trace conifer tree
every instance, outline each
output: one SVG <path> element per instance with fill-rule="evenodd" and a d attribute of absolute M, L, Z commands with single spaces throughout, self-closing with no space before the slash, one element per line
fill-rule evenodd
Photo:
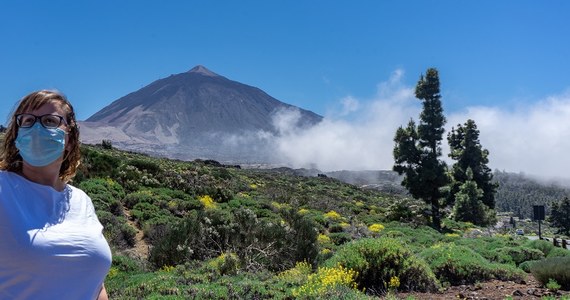
<path fill-rule="evenodd" d="M 483 191 L 482 202 L 491 209 L 495 209 L 495 194 L 498 184 L 492 182 L 493 174 L 491 170 L 487 165 L 489 152 L 481 146 L 479 139 L 479 131 L 474 120 L 469 119 L 464 125 L 458 124 L 457 129 L 453 128 L 448 135 L 448 143 L 450 147 L 450 152 L 449 157 L 456 161 L 452 167 L 451 173 L 452 181 L 448 198 L 448 204 L 453 204 L 460 186 L 467 181 L 467 170 L 471 169 L 473 174 L 473 178 L 478 188 Z"/>
<path fill-rule="evenodd" d="M 423 74 L 415 87 L 415 96 L 423 102 L 423 108 L 418 126 L 411 119 L 406 128 L 398 127 L 394 139 L 395 143 L 394 152 L 395 163 L 393 170 L 404 176 L 402 183 L 414 198 L 421 199 L 431 206 L 431 215 L 433 226 L 436 230 L 441 230 L 441 201 L 443 197 L 441 189 L 448 183 L 447 168 L 445 162 L 439 159 L 441 155 L 441 142 L 443 138 L 444 126 L 446 121 L 441 104 L 439 76 L 437 69 L 429 68 L 424 78 Z"/>
<path fill-rule="evenodd" d="M 473 172 L 469 167 L 466 172 L 467 179 L 459 188 L 458 192 L 455 195 L 456 200 L 453 209 L 453 215 L 455 220 L 459 221 L 470 222 L 477 225 L 486 225 L 487 221 L 487 210 L 482 202 L 483 192 L 477 185 L 473 178 Z"/>
<path fill-rule="evenodd" d="M 570 235 L 570 200 L 567 196 L 563 200 L 558 203 L 552 203 L 551 213 L 549 219 L 552 226 L 558 228 L 560 233 Z"/>

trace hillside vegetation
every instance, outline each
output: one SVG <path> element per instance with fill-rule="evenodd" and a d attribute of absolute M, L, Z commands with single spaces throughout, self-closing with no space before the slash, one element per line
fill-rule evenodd
<path fill-rule="evenodd" d="M 395 295 L 400 291 L 420 291 L 436 293 L 448 286 L 479 282 L 492 279 L 522 281 L 529 271 L 538 272 L 543 269 L 541 262 L 548 257 L 548 263 L 569 255 L 570 251 L 556 248 L 546 241 L 531 241 L 510 235 L 492 235 L 467 223 L 443 220 L 443 234 L 428 227 L 429 221 L 424 215 L 425 203 L 404 196 L 365 189 L 324 176 L 306 177 L 291 169 L 256 170 L 222 165 L 214 161 L 178 161 L 115 150 L 109 144 L 102 146 L 82 146 L 83 162 L 73 184 L 81 188 L 91 196 L 114 254 L 113 265 L 105 284 L 112 299 L 321 299 L 363 299 L 388 293 Z M 541 277 L 553 279 L 566 288 L 567 270 Z"/>
<path fill-rule="evenodd" d="M 533 205 L 545 205 L 546 213 L 548 216 L 553 203 L 558 202 L 569 196 L 570 192 L 568 188 L 553 182 L 547 183 L 543 183 L 522 174 L 518 174 L 498 171 L 494 171 L 494 178 L 499 185 L 496 196 L 497 200 L 497 207 L 499 211 L 512 212 L 520 218 L 533 218 Z"/>
<path fill-rule="evenodd" d="M 495 170 L 493 173 L 493 182 L 499 185 L 495 196 L 497 213 L 511 213 L 520 219 L 533 219 L 533 205 L 544 205 L 546 210 L 546 215 L 549 215 L 553 203 L 562 201 L 565 197 L 570 197 L 570 190 L 568 183 L 549 181 L 542 181 L 524 174 Z M 402 177 L 397 175 L 397 173 L 392 171 L 336 171 L 325 174 L 343 181 L 350 183 L 369 189 L 374 189 L 392 194 L 400 194 L 404 196 L 408 193 L 400 184 Z"/>

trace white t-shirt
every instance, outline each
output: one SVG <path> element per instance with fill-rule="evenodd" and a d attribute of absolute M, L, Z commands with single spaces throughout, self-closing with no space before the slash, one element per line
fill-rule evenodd
<path fill-rule="evenodd" d="M 67 184 L 63 192 L 59 192 L 51 187 L 32 182 L 13 172 L 0 171 L 0 299 L 96 299 L 111 264 L 111 251 L 102 233 L 102 226 L 95 213 L 91 199 L 81 190 Z"/>

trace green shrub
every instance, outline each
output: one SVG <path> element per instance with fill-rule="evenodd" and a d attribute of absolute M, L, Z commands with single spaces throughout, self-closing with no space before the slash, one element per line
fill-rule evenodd
<path fill-rule="evenodd" d="M 518 267 L 522 270 L 527 273 L 529 273 L 531 272 L 531 268 L 532 264 L 533 264 L 538 261 L 526 261 L 522 263 L 518 266 Z"/>
<path fill-rule="evenodd" d="M 144 187 L 158 187 L 162 184 L 156 179 L 154 174 L 148 173 L 146 169 L 141 170 L 135 166 L 130 164 L 124 164 L 119 166 L 117 170 L 117 179 L 127 192 L 131 192 L 135 191 Z"/>
<path fill-rule="evenodd" d="M 455 244 L 464 246 L 473 250 L 482 256 L 486 259 L 492 262 L 508 262 L 515 263 L 503 252 L 498 253 L 497 249 L 508 247 L 517 247 L 523 244 L 521 241 L 513 240 L 509 238 L 497 237 L 479 237 L 477 238 L 464 238 L 453 241 Z"/>
<path fill-rule="evenodd" d="M 340 233 L 344 231 L 344 230 L 343 226 L 339 223 L 333 223 L 335 224 L 330 224 L 328 230 L 331 233 Z"/>
<path fill-rule="evenodd" d="M 422 211 L 425 206 L 422 202 L 412 198 L 396 198 L 390 204 L 388 208 L 386 213 L 386 217 L 388 221 L 407 222 L 419 225 L 423 225 L 427 223 L 427 220 Z"/>
<path fill-rule="evenodd" d="M 133 159 L 129 161 L 126 164 L 136 167 L 138 170 L 145 171 L 150 174 L 157 175 L 161 170 L 160 166 L 154 162 L 148 159 Z"/>
<path fill-rule="evenodd" d="M 566 257 L 570 256 L 570 252 L 568 249 L 558 248 L 560 247 L 555 247 L 548 253 L 547 257 Z"/>
<path fill-rule="evenodd" d="M 544 254 L 541 250 L 520 246 L 518 247 L 507 247 L 496 249 L 497 253 L 502 257 L 508 257 L 508 260 L 506 261 L 497 260 L 497 262 L 502 263 L 513 263 L 518 266 L 523 262 L 533 260 L 539 260 L 544 258 Z"/>
<path fill-rule="evenodd" d="M 109 178 L 104 179 L 102 178 L 96 178 L 90 179 L 84 181 L 79 184 L 79 188 L 83 190 L 91 198 L 96 210 L 99 211 L 107 211 L 117 216 L 123 216 L 124 214 L 121 201 L 125 196 L 125 192 L 121 185 Z"/>
<path fill-rule="evenodd" d="M 489 267 L 493 276 L 493 278 L 497 279 L 501 281 L 510 281 L 519 282 L 519 283 L 523 282 L 526 277 L 525 271 L 510 264 L 503 264 L 491 263 Z"/>
<path fill-rule="evenodd" d="M 180 287 L 173 274 L 157 273 L 128 273 L 124 274 L 120 273 L 116 276 L 113 276 L 104 283 L 110 299 L 123 299 L 127 300 L 142 299 L 178 299 L 182 298 L 181 291 L 182 287 Z"/>
<path fill-rule="evenodd" d="M 283 270 L 291 267 L 298 261 L 304 261 L 315 262 L 318 253 L 317 234 L 312 221 L 294 212 L 283 212 L 283 222 L 276 223 L 265 219 L 260 219 L 252 210 L 245 208 L 239 208 L 233 211 L 219 209 L 204 211 L 193 211 L 179 222 L 154 228 L 161 231 L 153 235 L 156 239 L 151 254 L 150 260 L 157 267 L 180 264 L 190 259 L 204 260 L 217 256 L 225 252 L 230 251 L 237 254 L 240 259 L 240 264 L 246 271 L 257 271 L 265 269 L 274 270 Z"/>
<path fill-rule="evenodd" d="M 539 261 L 535 262 L 530 266 L 531 272 L 534 276 L 542 285 L 546 286 L 550 280 L 555 280 L 559 284 L 563 290 L 570 290 L 570 268 L 567 266 L 570 266 L 570 257 L 552 257 Z"/>
<path fill-rule="evenodd" d="M 433 273 L 425 263 L 418 258 L 397 240 L 385 237 L 376 239 L 365 238 L 346 244 L 333 255 L 333 257 L 325 262 L 325 266 L 334 267 L 339 265 L 357 272 L 356 281 L 360 289 L 365 288 L 367 291 L 381 293 L 386 291 L 391 278 L 395 277 L 399 278 L 401 290 L 433 291 L 439 289 L 439 284 Z"/>
<path fill-rule="evenodd" d="M 351 241 L 352 239 L 351 235 L 347 233 L 342 232 L 339 232 L 335 233 L 331 233 L 330 232 L 329 237 L 334 244 L 337 245 L 341 245 Z"/>
<path fill-rule="evenodd" d="M 445 236 L 440 233 L 434 229 L 430 227 L 426 226 L 420 226 L 416 228 L 413 228 L 406 224 L 402 224 L 394 222 L 385 224 L 385 229 L 386 235 L 397 235 L 399 240 L 407 245 L 414 253 L 418 253 L 427 248 L 445 239 Z M 395 233 L 396 230 L 399 233 Z"/>
<path fill-rule="evenodd" d="M 165 211 L 162 211 L 159 207 L 149 203 L 145 202 L 140 202 L 133 207 L 131 211 L 131 216 L 136 220 L 142 225 L 146 221 L 159 217 L 161 215 L 168 215 L 169 213 Z"/>
<path fill-rule="evenodd" d="M 471 249 L 464 246 L 449 243 L 447 244 L 438 244 L 430 248 L 423 251 L 421 255 L 428 263 L 438 279 L 443 282 L 447 282 L 452 285 L 468 284 L 488 280 L 495 278 L 504 280 L 509 279 L 514 280 L 518 280 L 522 278 L 523 272 L 510 265 L 492 264 L 480 255 Z"/>
<path fill-rule="evenodd" d="M 112 262 L 112 266 L 117 268 L 120 272 L 131 273 L 137 273 L 144 272 L 145 270 L 144 263 L 141 261 L 127 256 L 119 255 L 113 255 Z"/>
<path fill-rule="evenodd" d="M 555 292 L 559 290 L 561 287 L 562 286 L 555 281 L 556 280 L 550 279 L 549 278 L 549 282 L 546 285 L 546 287 L 550 290 Z"/>
<path fill-rule="evenodd" d="M 405 236 L 406 235 L 402 232 L 397 230 L 388 230 L 390 231 L 385 231 L 384 235 L 387 237 L 394 238 L 400 238 Z"/>
<path fill-rule="evenodd" d="M 240 261 L 238 257 L 235 253 L 222 253 L 221 255 L 208 261 L 207 265 L 214 270 L 213 271 L 219 275 L 236 275 L 240 268 Z"/>
<path fill-rule="evenodd" d="M 77 176 L 73 179 L 77 182 L 80 182 L 89 178 L 98 177 L 114 177 L 121 162 L 119 158 L 106 154 L 100 151 L 93 150 L 86 147 L 81 147 L 81 163 L 78 169 Z"/>
<path fill-rule="evenodd" d="M 307 278 L 312 271 L 312 265 L 306 262 L 297 262 L 295 267 L 288 269 L 277 274 L 277 278 L 282 281 L 290 285 L 301 285 L 306 282 Z"/>
<path fill-rule="evenodd" d="M 100 210 L 97 213 L 99 220 L 103 226 L 103 233 L 106 238 L 111 245 L 119 249 L 125 249 L 129 247 L 133 247 L 135 244 L 136 229 L 129 225 L 123 217 L 118 217 L 107 211 Z"/>
<path fill-rule="evenodd" d="M 551 242 L 543 240 L 537 240 L 530 240 L 525 243 L 525 246 L 535 249 L 537 249 L 541 251 L 544 255 L 544 257 L 548 257 L 550 252 L 554 249 L 556 248 Z"/>
<path fill-rule="evenodd" d="M 136 204 L 141 203 L 149 203 L 153 204 L 155 201 L 155 197 L 150 191 L 146 190 L 141 190 L 143 191 L 138 191 L 127 194 L 123 201 L 126 207 L 130 209 L 132 209 Z"/>
<path fill-rule="evenodd" d="M 493 250 L 485 250 L 484 252 L 480 253 L 483 257 L 491 262 L 501 263 L 506 264 L 511 264 L 515 265 L 515 263 L 513 259 L 513 257 L 511 257 L 507 251 L 498 251 L 495 249 L 491 249 Z M 498 248 L 501 249 L 508 249 L 506 248 Z"/>

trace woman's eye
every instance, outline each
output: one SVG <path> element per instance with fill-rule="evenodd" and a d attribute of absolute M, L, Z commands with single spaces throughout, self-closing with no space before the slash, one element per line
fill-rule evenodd
<path fill-rule="evenodd" d="M 35 121 L 35 118 L 31 117 L 22 117 L 20 120 L 21 126 L 28 126 L 32 125 Z"/>
<path fill-rule="evenodd" d="M 59 124 L 59 118 L 54 116 L 50 116 L 45 118 L 44 117 L 43 123 L 45 126 L 52 127 L 57 127 Z"/>

